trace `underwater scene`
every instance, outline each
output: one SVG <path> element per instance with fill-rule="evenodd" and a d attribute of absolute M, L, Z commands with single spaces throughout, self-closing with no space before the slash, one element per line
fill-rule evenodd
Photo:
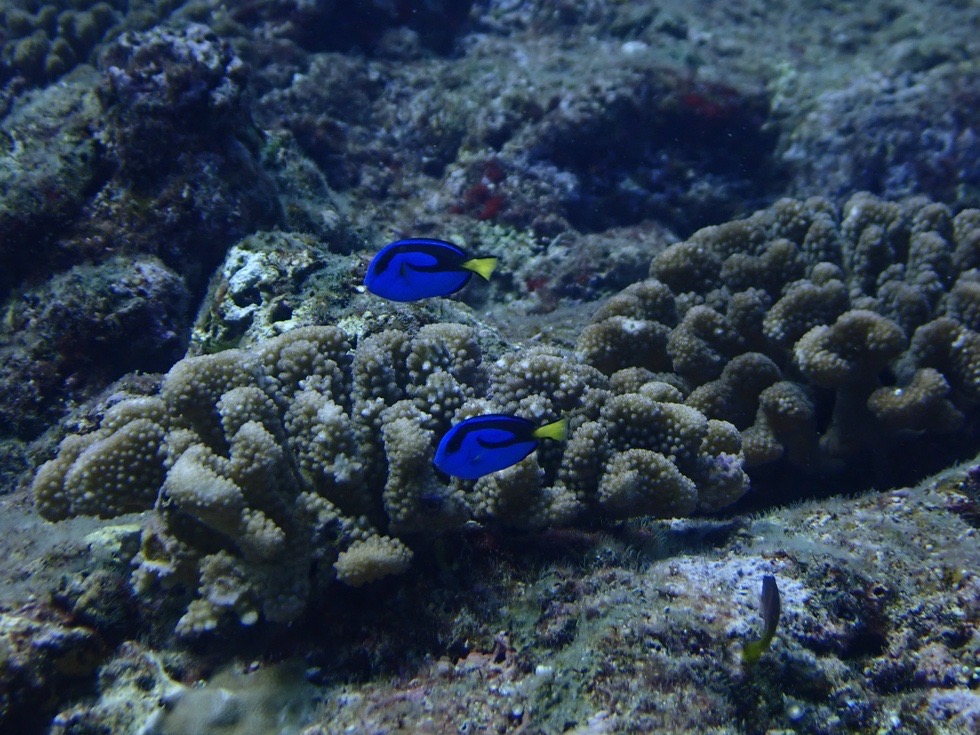
<path fill-rule="evenodd" d="M 0 732 L 4 735 L 603 735 L 644 733 L 734 735 L 977 735 L 980 720 L 980 1 L 956 0 L 0 0 Z"/>

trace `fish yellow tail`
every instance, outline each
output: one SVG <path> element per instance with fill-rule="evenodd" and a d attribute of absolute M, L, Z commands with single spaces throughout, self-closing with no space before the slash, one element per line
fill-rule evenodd
<path fill-rule="evenodd" d="M 772 641 L 771 635 L 758 640 L 749 641 L 745 644 L 742 650 L 742 654 L 743 662 L 750 665 L 755 664 L 768 649 Z"/>
<path fill-rule="evenodd" d="M 493 257 L 484 257 L 482 258 L 473 258 L 463 262 L 461 267 L 467 270 L 474 272 L 485 280 L 489 281 L 490 277 L 496 266 L 497 262 L 497 258 Z"/>
<path fill-rule="evenodd" d="M 568 429 L 568 422 L 567 418 L 563 418 L 556 421 L 537 428 L 532 434 L 533 438 L 538 439 L 546 438 L 558 441 L 562 441 L 567 439 Z"/>

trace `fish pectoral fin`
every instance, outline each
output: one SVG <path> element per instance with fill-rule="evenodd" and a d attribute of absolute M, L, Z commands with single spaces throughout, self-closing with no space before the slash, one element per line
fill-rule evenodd
<path fill-rule="evenodd" d="M 497 262 L 497 258 L 493 257 L 485 257 L 483 258 L 473 258 L 466 261 L 461 264 L 461 268 L 475 273 L 485 280 L 489 281 L 490 277 L 496 266 Z"/>

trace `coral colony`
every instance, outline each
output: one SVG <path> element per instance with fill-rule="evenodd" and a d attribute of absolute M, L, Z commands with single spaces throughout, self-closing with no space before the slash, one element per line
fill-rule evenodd
<path fill-rule="evenodd" d="M 248 349 L 182 359 L 167 373 L 158 396 L 125 400 L 109 408 L 96 432 L 67 437 L 56 458 L 40 468 L 33 487 L 42 516 L 55 520 L 85 513 L 105 517 L 152 508 L 157 520 L 146 527 L 133 585 L 144 596 L 178 579 L 200 589 L 177 628 L 189 633 L 216 629 L 223 621 L 292 620 L 301 615 L 312 586 L 338 579 L 355 585 L 406 569 L 412 555 L 398 534 L 456 528 L 473 519 L 522 528 L 568 525 L 583 517 L 675 516 L 723 508 L 742 497 L 749 485 L 748 469 L 781 462 L 810 472 L 862 462 L 863 450 L 955 431 L 973 410 L 980 392 L 976 217 L 970 211 L 954 218 L 940 205 L 918 200 L 903 207 L 861 194 L 848 201 L 842 222 L 826 200 L 783 200 L 747 219 L 703 230 L 652 259 L 649 276 L 610 300 L 580 334 L 575 361 L 551 348 L 514 351 L 487 366 L 472 328 L 450 323 L 425 326 L 415 336 L 392 330 L 369 336 L 354 348 L 343 330 L 331 326 L 299 328 Z M 496 411 L 533 418 L 539 424 L 569 416 L 568 441 L 476 481 L 450 480 L 433 469 L 435 446 L 454 422 Z M 872 257 L 886 247 L 888 260 Z"/>

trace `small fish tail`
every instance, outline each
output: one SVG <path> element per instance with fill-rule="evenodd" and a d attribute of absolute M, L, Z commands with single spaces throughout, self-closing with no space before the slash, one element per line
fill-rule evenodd
<path fill-rule="evenodd" d="M 472 258 L 462 263 L 461 267 L 475 273 L 485 280 L 489 281 L 490 277 L 496 266 L 497 262 L 497 258 L 493 257 L 483 257 L 479 258 Z"/>
<path fill-rule="evenodd" d="M 563 441 L 567 439 L 568 431 L 568 422 L 567 418 L 563 418 L 556 421 L 537 428 L 532 434 L 533 438 L 538 439 L 546 438 L 558 441 Z"/>
<path fill-rule="evenodd" d="M 754 640 L 746 643 L 742 650 L 742 656 L 743 662 L 749 665 L 753 665 L 757 662 L 768 647 L 768 643 L 763 640 Z"/>

